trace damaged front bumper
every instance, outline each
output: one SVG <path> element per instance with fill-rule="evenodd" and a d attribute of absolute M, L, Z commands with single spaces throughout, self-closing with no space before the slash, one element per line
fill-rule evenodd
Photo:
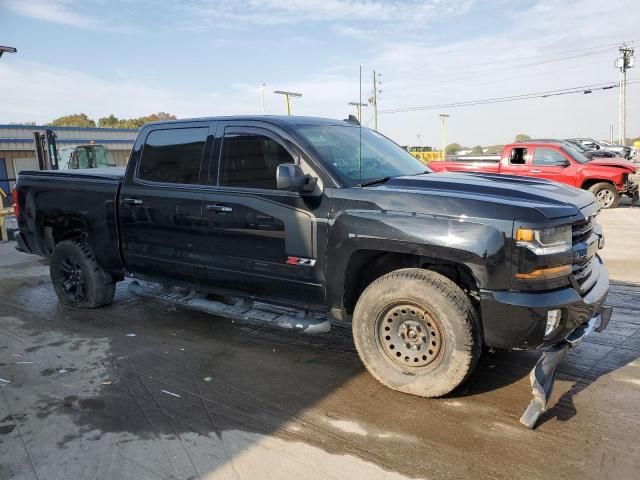
<path fill-rule="evenodd" d="M 580 325 L 563 340 L 554 345 L 543 348 L 543 353 L 530 374 L 530 380 L 533 391 L 533 399 L 521 417 L 520 422 L 529 428 L 534 428 L 539 418 L 547 409 L 547 403 L 551 395 L 555 379 L 555 374 L 557 367 L 564 357 L 569 349 L 578 346 L 592 331 L 601 332 L 608 326 L 612 313 L 612 306 L 601 306 L 596 314 L 587 322 Z"/>

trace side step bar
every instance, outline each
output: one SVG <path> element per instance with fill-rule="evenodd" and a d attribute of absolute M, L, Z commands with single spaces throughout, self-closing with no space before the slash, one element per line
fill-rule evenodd
<path fill-rule="evenodd" d="M 132 281 L 127 288 L 130 293 L 137 296 L 158 300 L 186 308 L 241 321 L 267 323 L 279 328 L 296 330 L 306 334 L 317 334 L 328 333 L 331 328 L 330 320 L 325 316 L 320 317 L 313 315 L 308 312 L 244 299 L 233 299 L 233 303 L 226 303 L 221 301 L 209 300 L 197 292 L 192 290 L 186 293 L 182 290 L 159 287 L 153 288 L 142 284 L 137 281 Z"/>

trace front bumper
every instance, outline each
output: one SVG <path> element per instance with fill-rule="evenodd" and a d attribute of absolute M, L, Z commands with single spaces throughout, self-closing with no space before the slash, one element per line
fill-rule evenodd
<path fill-rule="evenodd" d="M 481 308 L 484 342 L 486 346 L 509 349 L 542 349 L 550 347 L 570 337 L 575 333 L 577 338 L 585 327 L 594 322 L 588 333 L 595 328 L 604 329 L 611 314 L 609 307 L 603 307 L 609 288 L 608 273 L 600 257 L 595 256 L 592 275 L 596 275 L 597 281 L 586 294 L 582 295 L 574 288 L 569 287 L 553 291 L 541 292 L 497 291 L 481 290 Z M 559 308 L 562 312 L 561 324 L 545 338 L 547 311 Z M 607 319 L 603 325 L 602 319 Z"/>

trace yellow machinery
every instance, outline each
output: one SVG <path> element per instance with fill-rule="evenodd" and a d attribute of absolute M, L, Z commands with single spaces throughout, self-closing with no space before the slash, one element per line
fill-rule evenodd
<path fill-rule="evenodd" d="M 1 187 L 0 190 L 0 241 L 8 241 L 8 236 L 5 224 L 5 220 L 7 216 L 12 215 L 14 212 L 13 207 L 3 207 L 3 199 L 7 197 L 7 195 Z"/>
<path fill-rule="evenodd" d="M 442 151 L 434 151 L 432 147 L 415 146 L 413 147 L 409 147 L 408 151 L 411 155 L 420 160 L 424 163 L 428 163 L 432 161 L 442 161 Z"/>

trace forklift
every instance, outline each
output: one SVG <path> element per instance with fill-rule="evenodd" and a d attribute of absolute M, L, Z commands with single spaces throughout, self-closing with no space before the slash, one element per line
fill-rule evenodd
<path fill-rule="evenodd" d="M 36 154 L 40 170 L 61 170 L 94 168 L 113 167 L 117 166 L 109 149 L 102 145 L 92 142 L 71 147 L 65 147 L 58 149 L 56 140 L 57 136 L 53 131 L 48 129 L 43 135 L 39 132 L 34 132 L 34 136 L 36 147 Z"/>

